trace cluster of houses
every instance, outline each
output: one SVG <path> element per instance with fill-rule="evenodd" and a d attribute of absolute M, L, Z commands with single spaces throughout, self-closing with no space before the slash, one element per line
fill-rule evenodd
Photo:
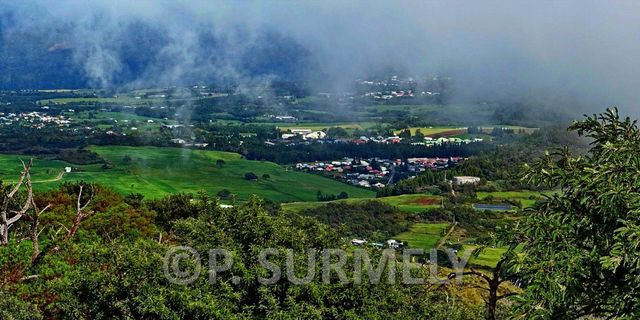
<path fill-rule="evenodd" d="M 401 143 L 403 139 L 397 136 L 384 137 L 380 136 L 376 137 L 370 137 L 362 136 L 353 140 L 353 143 L 360 145 L 361 144 L 365 144 L 370 142 L 377 143 L 388 144 L 392 144 Z"/>
<path fill-rule="evenodd" d="M 192 147 L 201 148 L 205 148 L 210 144 L 206 143 L 195 143 L 189 142 L 183 139 L 179 138 L 170 139 L 171 143 L 185 147 Z"/>
<path fill-rule="evenodd" d="M 298 121 L 298 118 L 288 115 L 276 115 L 271 114 L 267 115 L 264 115 L 270 119 L 277 121 L 286 122 L 294 122 Z"/>
<path fill-rule="evenodd" d="M 437 96 L 441 94 L 440 92 L 426 90 L 418 92 L 410 88 L 415 88 L 416 80 L 412 77 L 403 78 L 395 75 L 387 79 L 373 81 L 369 80 L 357 81 L 363 88 L 374 88 L 379 90 L 364 91 L 363 97 L 365 97 L 382 100 L 388 100 L 396 98 L 411 98 L 417 96 L 428 97 Z M 434 77 L 431 81 L 438 81 L 438 77 Z"/>
<path fill-rule="evenodd" d="M 384 188 L 388 182 L 392 179 L 394 172 L 406 172 L 409 178 L 415 177 L 418 173 L 430 170 L 443 170 L 456 165 L 464 159 L 460 157 L 440 158 L 410 158 L 405 161 L 398 159 L 393 160 L 376 158 L 366 159 L 362 159 L 344 158 L 339 161 L 303 163 L 296 163 L 296 169 L 301 171 L 322 173 L 356 186 L 367 188 Z"/>
<path fill-rule="evenodd" d="M 464 139 L 452 137 L 450 138 L 445 137 L 435 138 L 429 137 L 425 137 L 423 141 L 419 141 L 411 142 L 412 146 L 413 145 L 436 146 L 444 144 L 467 144 L 475 142 L 481 142 L 484 140 L 480 138 L 468 139 Z M 377 143 L 388 144 L 392 144 L 401 143 L 403 140 L 403 138 L 396 136 L 384 137 L 380 136 L 376 137 L 371 137 L 361 136 L 361 137 L 354 139 L 352 143 L 359 144 L 365 144 L 370 142 Z"/>
<path fill-rule="evenodd" d="M 461 157 L 448 157 L 450 158 L 440 157 L 431 158 L 427 157 L 419 157 L 415 158 L 407 158 L 408 167 L 408 171 L 413 172 L 423 172 L 427 170 L 442 170 L 447 169 L 456 165 L 461 161 L 465 159 Z"/>
<path fill-rule="evenodd" d="M 387 144 L 397 144 L 403 142 L 403 138 L 396 135 L 387 137 L 379 136 L 373 137 L 362 136 L 350 139 L 344 138 L 334 138 L 328 137 L 325 131 L 315 130 L 304 128 L 291 128 L 281 133 L 280 139 L 267 141 L 264 143 L 271 145 L 278 143 L 295 143 L 295 140 L 310 141 L 324 143 L 353 143 L 359 145 L 370 143 Z M 411 142 L 412 145 L 435 146 L 439 146 L 445 144 L 455 144 L 459 145 L 480 142 L 484 140 L 480 138 L 464 139 L 453 137 L 438 137 L 440 138 L 425 137 L 423 141 L 415 141 Z"/>
<path fill-rule="evenodd" d="M 414 97 L 414 94 L 412 90 L 406 90 L 408 91 L 401 90 L 397 90 L 399 91 L 382 92 L 378 91 L 379 92 L 366 92 L 363 97 L 371 97 L 375 99 L 389 100 L 390 99 L 401 97 Z"/>
<path fill-rule="evenodd" d="M 283 133 L 282 132 L 281 138 L 284 140 L 288 140 L 294 138 L 300 138 L 303 140 L 318 140 L 326 138 L 326 133 L 323 131 L 314 131 L 310 129 L 301 129 L 303 128 L 298 129 L 294 128 L 295 129 L 290 129 Z"/>
<path fill-rule="evenodd" d="M 401 163 L 401 160 L 394 161 L 383 159 L 374 159 L 358 160 L 351 158 L 345 158 L 339 161 L 324 162 L 304 163 L 296 163 L 296 169 L 303 171 L 327 173 L 334 177 L 349 183 L 355 185 L 367 188 L 383 188 L 390 174 L 396 165 Z"/>
<path fill-rule="evenodd" d="M 17 113 L 9 113 L 7 114 L 0 112 L 0 125 L 4 125 L 21 124 L 34 128 L 39 129 L 43 128 L 47 125 L 54 125 L 60 127 L 67 127 L 71 122 L 70 120 L 61 115 L 59 116 L 53 116 L 39 112 L 34 111 L 32 112 L 28 112 L 16 114 Z"/>
<path fill-rule="evenodd" d="M 467 144 L 477 142 L 483 142 L 483 138 L 463 139 L 455 137 L 448 137 L 450 138 L 445 137 L 435 138 L 429 137 L 425 137 L 423 142 L 412 142 L 412 145 L 419 145 L 432 146 L 446 144 L 458 144 L 456 145 Z"/>
<path fill-rule="evenodd" d="M 401 249 L 405 247 L 406 245 L 405 243 L 394 239 L 390 239 L 385 242 L 387 243 L 377 242 L 373 242 L 368 245 L 372 246 L 372 247 L 381 249 L 387 247 L 385 248 L 396 249 Z M 368 244 L 369 243 L 365 240 L 361 239 L 352 239 L 351 242 L 352 245 L 358 247 L 362 247 Z"/>
<path fill-rule="evenodd" d="M 367 97 L 371 97 L 375 99 L 385 100 L 389 100 L 394 98 L 407 97 L 411 98 L 415 96 L 414 92 L 411 90 L 405 91 L 400 90 L 396 91 L 384 92 L 377 91 L 379 92 L 367 92 L 362 96 Z M 440 95 L 440 92 L 423 91 L 418 94 L 421 96 L 427 96 L 427 97 Z"/>

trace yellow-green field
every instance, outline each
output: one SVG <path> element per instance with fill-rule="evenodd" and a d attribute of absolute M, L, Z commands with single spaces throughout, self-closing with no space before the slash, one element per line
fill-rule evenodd
<path fill-rule="evenodd" d="M 467 128 L 463 127 L 411 127 L 407 129 L 410 129 L 411 135 L 415 135 L 418 130 L 426 136 L 439 135 L 453 135 L 462 134 L 467 132 Z M 395 130 L 393 134 L 399 135 L 404 129 L 402 130 Z"/>
<path fill-rule="evenodd" d="M 408 128 L 413 136 L 418 130 L 426 136 L 435 136 L 433 135 L 444 136 L 457 135 L 464 134 L 468 132 L 468 127 L 458 127 L 443 126 L 439 127 L 412 127 Z M 485 126 L 479 126 L 483 133 L 488 134 L 492 132 L 494 128 L 498 128 L 513 129 L 517 134 L 520 130 L 524 130 L 525 133 L 532 133 L 539 129 L 537 128 L 531 128 L 519 126 L 503 125 L 489 125 Z M 400 134 L 404 129 L 396 130 L 395 129 L 394 134 Z"/>
<path fill-rule="evenodd" d="M 407 242 L 410 248 L 417 248 L 424 249 L 427 253 L 430 249 L 434 248 L 447 231 L 449 227 L 449 223 L 415 223 L 408 231 L 398 234 L 395 239 Z"/>
<path fill-rule="evenodd" d="M 501 259 L 502 255 L 507 251 L 507 248 L 498 247 L 494 248 L 489 247 L 483 249 L 481 253 L 476 257 L 471 257 L 469 261 L 470 264 L 476 266 L 488 268 L 492 268 L 496 266 L 497 262 Z M 462 256 L 467 250 L 471 251 L 475 250 L 478 246 L 470 245 L 465 245 L 459 253 Z"/>

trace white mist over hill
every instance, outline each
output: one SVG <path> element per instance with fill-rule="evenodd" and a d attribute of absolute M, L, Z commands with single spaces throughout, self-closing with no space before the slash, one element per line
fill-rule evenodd
<path fill-rule="evenodd" d="M 233 1 L 194 1 L 184 2 L 143 0 L 131 1 L 116 0 L 100 1 L 61 0 L 54 3 L 47 1 L 2 1 L 0 8 L 4 67 L 9 73 L 3 81 L 21 77 L 14 67 L 43 57 L 64 63 L 91 86 L 106 87 L 117 85 L 143 86 L 169 85 L 215 78 L 256 85 L 276 77 L 302 79 L 336 88 L 347 86 L 355 79 L 388 69 L 413 75 L 446 74 L 455 80 L 457 98 L 461 100 L 493 99 L 551 101 L 564 107 L 584 111 L 616 104 L 629 111 L 637 110 L 640 81 L 640 2 L 564 1 L 560 2 L 502 1 L 329 1 L 316 2 L 284 1 L 243 2 Z M 38 81 L 38 71 L 31 77 Z"/>

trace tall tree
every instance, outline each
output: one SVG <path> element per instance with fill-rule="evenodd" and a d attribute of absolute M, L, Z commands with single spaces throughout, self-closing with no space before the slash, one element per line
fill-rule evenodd
<path fill-rule="evenodd" d="M 637 318 L 640 313 L 640 227 L 640 132 L 635 121 L 628 118 L 621 119 L 616 109 L 608 109 L 605 113 L 586 117 L 583 121 L 576 122 L 569 128 L 592 140 L 590 153 L 585 156 L 574 156 L 566 149 L 548 154 L 529 169 L 526 180 L 560 190 L 530 210 L 517 229 L 517 237 L 523 244 L 523 257 L 522 270 L 527 275 L 524 279 L 526 290 L 520 310 L 526 318 L 573 319 L 588 317 L 619 318 Z"/>

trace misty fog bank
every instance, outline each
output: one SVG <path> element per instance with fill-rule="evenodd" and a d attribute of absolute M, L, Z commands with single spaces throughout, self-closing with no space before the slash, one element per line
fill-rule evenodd
<path fill-rule="evenodd" d="M 628 112 L 639 115 L 637 91 L 640 86 L 640 2 L 564 1 L 560 2 L 448 1 L 434 2 L 412 1 L 329 1 L 304 3 L 296 1 L 237 2 L 229 1 L 192 1 L 185 3 L 166 1 L 96 1 L 64 0 L 53 3 L 48 1 L 0 1 L 0 84 L 1 88 L 93 86 L 99 87 L 161 86 L 228 81 L 254 87 L 275 79 L 288 79 L 343 91 L 356 80 L 391 69 L 413 76 L 440 75 L 452 76 L 456 101 L 489 100 L 538 103 L 574 113 L 598 110 L 615 104 Z"/>

